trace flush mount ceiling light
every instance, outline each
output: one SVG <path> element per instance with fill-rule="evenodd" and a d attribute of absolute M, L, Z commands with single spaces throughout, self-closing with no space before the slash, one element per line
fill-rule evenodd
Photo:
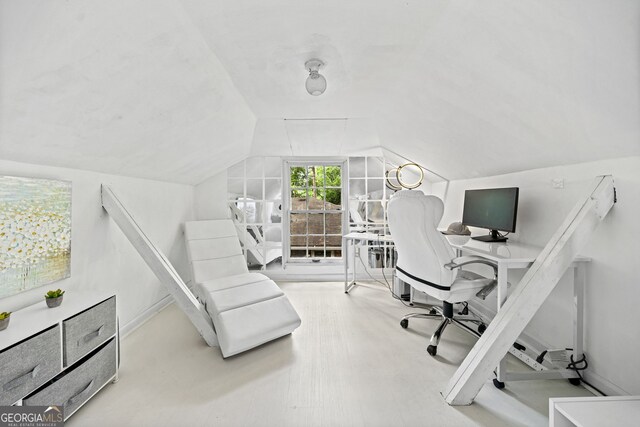
<path fill-rule="evenodd" d="M 322 94 L 326 89 L 327 85 L 325 77 L 319 74 L 319 69 L 325 64 L 320 60 L 316 59 L 312 59 L 305 62 L 305 67 L 309 72 L 309 76 L 306 81 L 305 86 L 308 93 L 314 96 L 318 96 Z"/>

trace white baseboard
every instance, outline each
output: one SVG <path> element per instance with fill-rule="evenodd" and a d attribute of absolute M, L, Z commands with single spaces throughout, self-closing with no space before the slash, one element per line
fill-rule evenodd
<path fill-rule="evenodd" d="M 613 396 L 630 395 L 630 393 L 625 391 L 598 374 L 591 371 L 586 371 L 582 374 L 585 380 L 609 396 Z"/>
<path fill-rule="evenodd" d="M 321 274 L 283 273 L 281 272 L 259 271 L 259 273 L 263 274 L 275 281 L 317 282 L 344 282 L 344 274 L 333 274 L 327 273 Z M 379 281 L 384 283 L 385 279 L 382 274 L 376 273 L 372 273 L 373 278 L 365 273 L 358 272 L 356 279 L 357 281 L 368 282 Z M 386 275 L 386 279 L 391 285 L 392 281 L 392 276 L 390 273 Z M 351 273 L 349 275 L 349 282 L 352 278 Z"/>
<path fill-rule="evenodd" d="M 163 298 L 144 311 L 129 322 L 125 325 L 120 327 L 120 339 L 124 338 L 149 320 L 163 309 L 174 301 L 171 295 L 169 294 Z"/>

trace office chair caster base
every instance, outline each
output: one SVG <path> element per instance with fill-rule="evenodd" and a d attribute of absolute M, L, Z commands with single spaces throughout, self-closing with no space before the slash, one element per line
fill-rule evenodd
<path fill-rule="evenodd" d="M 408 328 L 408 319 L 402 319 L 400 322 L 400 326 L 405 329 Z"/>
<path fill-rule="evenodd" d="M 505 383 L 497 380 L 498 379 L 494 378 L 493 381 L 494 386 L 498 389 L 504 389 L 505 385 Z"/>
<path fill-rule="evenodd" d="M 581 380 L 578 378 L 569 378 L 568 380 L 570 384 L 574 385 L 575 386 L 580 386 L 581 384 Z"/>
<path fill-rule="evenodd" d="M 481 335 L 486 331 L 487 327 L 485 324 L 482 323 L 478 325 L 477 330 L 480 335 Z"/>
<path fill-rule="evenodd" d="M 427 348 L 427 352 L 432 356 L 436 356 L 437 352 L 437 346 L 429 345 Z"/>

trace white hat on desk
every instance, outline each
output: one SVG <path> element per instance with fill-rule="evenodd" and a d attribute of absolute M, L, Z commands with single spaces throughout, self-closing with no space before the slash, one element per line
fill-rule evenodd
<path fill-rule="evenodd" d="M 452 222 L 448 227 L 446 231 L 443 231 L 443 234 L 450 235 L 463 235 L 467 236 L 471 235 L 471 233 L 468 227 L 464 225 L 460 222 Z"/>

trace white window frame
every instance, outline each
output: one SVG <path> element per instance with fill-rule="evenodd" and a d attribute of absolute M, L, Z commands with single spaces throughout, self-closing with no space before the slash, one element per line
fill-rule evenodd
<path fill-rule="evenodd" d="M 298 166 L 306 167 L 311 166 L 339 166 L 341 169 L 341 209 L 338 211 L 329 211 L 333 213 L 341 212 L 342 235 L 346 234 L 349 227 L 347 203 L 348 203 L 348 162 L 346 158 L 328 158 L 319 157 L 315 158 L 290 158 L 283 161 L 283 182 L 284 186 L 283 197 L 283 266 L 290 264 L 320 265 L 333 264 L 342 264 L 344 261 L 344 248 L 341 240 L 341 257 L 336 257 L 326 258 L 326 248 L 325 251 L 325 257 L 319 258 L 291 258 L 291 234 L 290 230 L 291 210 L 291 177 L 290 168 Z M 312 211 L 307 209 L 295 211 L 294 213 L 317 213 L 317 211 Z M 308 250 L 308 240 L 306 246 Z"/>

